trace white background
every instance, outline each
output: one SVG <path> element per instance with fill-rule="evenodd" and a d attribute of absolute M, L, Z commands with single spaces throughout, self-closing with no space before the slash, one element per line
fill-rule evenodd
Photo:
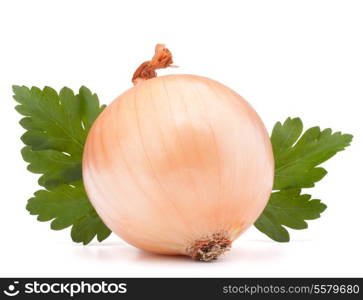
<path fill-rule="evenodd" d="M 362 176 L 363 160 L 363 1 L 290 1 L 253 0 L 249 1 L 82 1 L 0 1 L 0 126 L 1 130 L 0 175 L 0 276 L 243 276 L 363 276 L 363 216 Z M 77 88 L 84 84 L 97 92 L 102 102 L 107 104 L 131 85 L 130 79 L 137 66 L 152 56 L 154 44 L 164 42 L 173 51 L 175 63 L 181 68 L 160 71 L 160 74 L 189 73 L 207 76 L 226 84 L 246 98 L 254 106 L 270 131 L 275 122 L 290 116 L 300 116 L 306 127 L 317 125 L 354 134 L 352 146 L 323 165 L 330 173 L 310 192 L 329 206 L 320 220 L 309 221 L 308 230 L 291 231 L 291 242 L 283 244 L 275 243 L 252 227 L 234 245 L 232 250 L 216 263 L 198 263 L 182 257 L 167 257 L 149 254 L 133 248 L 114 236 L 101 244 L 94 242 L 88 246 L 73 244 L 69 236 L 69 230 L 51 231 L 48 223 L 40 223 L 25 210 L 26 201 L 37 188 L 37 176 L 28 172 L 20 154 L 22 144 L 19 139 L 23 131 L 18 123 L 20 116 L 15 112 L 11 84 Z"/>

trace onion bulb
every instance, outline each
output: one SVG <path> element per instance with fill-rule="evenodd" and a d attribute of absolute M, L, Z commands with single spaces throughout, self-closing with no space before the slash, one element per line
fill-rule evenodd
<path fill-rule="evenodd" d="M 271 143 L 267 132 L 261 120 L 253 108 L 237 93 L 220 83 L 204 77 L 192 75 L 171 75 L 156 77 L 155 70 L 172 65 L 172 56 L 168 49 L 159 44 L 152 60 L 144 63 L 138 68 L 133 77 L 134 86 L 119 96 L 102 112 L 93 125 L 87 138 L 83 159 L 83 177 L 87 194 L 100 217 L 111 230 L 131 245 L 144 250 L 160 254 L 177 255 L 187 255 L 197 260 L 208 261 L 215 259 L 231 247 L 231 243 L 253 224 L 265 207 L 272 189 L 274 164 Z"/>

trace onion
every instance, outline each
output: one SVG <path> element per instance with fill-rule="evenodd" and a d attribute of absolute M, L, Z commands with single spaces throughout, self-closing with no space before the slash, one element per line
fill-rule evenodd
<path fill-rule="evenodd" d="M 157 45 L 156 53 L 152 60 L 142 64 L 135 73 L 133 79 L 135 86 L 116 98 L 101 114 L 92 127 L 88 136 L 83 157 L 83 177 L 87 193 L 98 214 L 109 228 L 131 245 L 150 252 L 173 255 L 187 255 L 198 260 L 211 261 L 230 248 L 232 242 L 256 220 L 266 205 L 272 188 L 274 164 L 271 144 L 267 131 L 254 109 L 238 94 L 222 84 L 207 78 L 193 75 L 171 75 L 156 77 L 155 69 L 166 67 L 172 64 L 171 52 L 162 45 Z"/>

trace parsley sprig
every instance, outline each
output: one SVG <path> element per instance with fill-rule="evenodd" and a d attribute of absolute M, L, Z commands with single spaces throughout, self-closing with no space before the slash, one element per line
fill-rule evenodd
<path fill-rule="evenodd" d="M 112 233 L 103 223 L 92 206 L 85 192 L 82 181 L 82 159 L 83 149 L 89 129 L 104 107 L 99 105 L 98 97 L 85 87 L 81 87 L 78 94 L 74 94 L 70 88 L 64 88 L 58 93 L 50 87 L 46 87 L 42 90 L 36 87 L 28 88 L 24 86 L 13 86 L 14 98 L 19 104 L 15 107 L 17 111 L 24 116 L 20 123 L 26 131 L 21 138 L 25 145 L 22 151 L 23 159 L 29 163 L 28 170 L 41 175 L 38 182 L 43 189 L 35 192 L 33 197 L 28 200 L 27 209 L 32 215 L 38 215 L 38 221 L 51 221 L 51 228 L 55 230 L 63 229 L 72 226 L 71 235 L 73 241 L 88 244 L 96 235 L 99 242 L 105 239 Z"/>
<path fill-rule="evenodd" d="M 328 173 L 324 168 L 318 166 L 333 156 L 338 152 L 343 150 L 348 146 L 352 140 L 352 135 L 337 132 L 333 133 L 331 129 L 326 129 L 322 130 L 318 127 L 314 127 L 310 128 L 303 133 L 303 122 L 298 118 L 289 118 L 282 124 L 278 121 L 272 130 L 271 139 L 275 162 L 275 171 L 273 191 L 266 207 L 254 225 L 259 230 L 264 233 L 272 239 L 279 242 L 285 242 L 289 241 L 289 234 L 285 227 L 296 229 L 305 229 L 309 225 L 304 221 L 319 218 L 321 213 L 326 209 L 326 205 L 315 199 L 311 200 L 311 195 L 301 193 L 301 188 L 311 188 Z"/>

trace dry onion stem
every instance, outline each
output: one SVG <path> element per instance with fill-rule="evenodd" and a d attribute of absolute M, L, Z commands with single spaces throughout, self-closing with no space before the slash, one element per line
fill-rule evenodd
<path fill-rule="evenodd" d="M 272 187 L 274 165 L 270 140 L 263 123 L 250 105 L 239 95 L 224 85 L 204 77 L 192 75 L 170 75 L 158 77 L 155 70 L 168 67 L 173 63 L 171 52 L 164 45 L 158 44 L 153 59 L 140 65 L 132 79 L 135 86 L 125 92 L 113 101 L 96 120 L 88 136 L 83 157 L 83 178 L 88 195 L 101 218 L 110 229 L 129 243 L 141 249 L 160 254 L 187 255 L 197 260 L 212 261 L 231 247 L 231 243 L 255 221 L 267 203 Z"/>
<path fill-rule="evenodd" d="M 155 53 L 151 61 L 147 61 L 141 64 L 134 73 L 132 78 L 132 82 L 133 82 L 135 86 L 138 82 L 156 77 L 157 75 L 156 70 L 159 69 L 166 68 L 172 65 L 173 61 L 171 52 L 166 48 L 164 44 L 157 44 L 155 48 Z"/>

